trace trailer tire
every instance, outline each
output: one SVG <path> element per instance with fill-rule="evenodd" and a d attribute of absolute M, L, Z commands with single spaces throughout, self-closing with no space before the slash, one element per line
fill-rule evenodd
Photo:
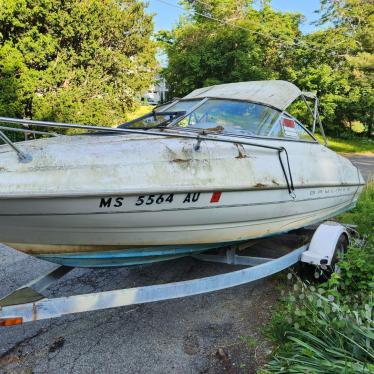
<path fill-rule="evenodd" d="M 347 235 L 344 233 L 342 233 L 339 238 L 337 242 L 332 260 L 330 265 L 324 266 L 322 265 L 315 267 L 315 271 L 314 276 L 317 282 L 322 283 L 327 281 L 331 278 L 332 274 L 338 270 L 338 263 L 341 258 L 347 251 L 349 243 Z"/>
<path fill-rule="evenodd" d="M 332 269 L 335 270 L 335 267 L 341 258 L 343 256 L 346 254 L 349 244 L 349 240 L 346 234 L 344 233 L 342 234 L 341 234 L 338 240 L 335 250 L 331 265 Z"/>

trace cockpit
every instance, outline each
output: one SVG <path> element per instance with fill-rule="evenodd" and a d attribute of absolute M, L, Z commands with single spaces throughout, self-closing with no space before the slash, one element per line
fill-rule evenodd
<path fill-rule="evenodd" d="M 266 105 L 247 101 L 226 99 L 205 98 L 201 99 L 191 99 L 177 100 L 173 102 L 154 109 L 151 113 L 129 122 L 122 124 L 119 128 L 140 129 L 169 128 L 176 128 L 194 131 L 204 130 L 216 133 L 229 135 L 266 137 L 275 138 L 281 138 L 314 142 L 316 140 L 312 134 L 298 121 L 293 117 L 285 112 L 279 110 Z"/>

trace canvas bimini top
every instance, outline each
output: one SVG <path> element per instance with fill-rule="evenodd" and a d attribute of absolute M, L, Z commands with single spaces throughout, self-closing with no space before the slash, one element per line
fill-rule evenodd
<path fill-rule="evenodd" d="M 234 99 L 255 102 L 267 105 L 283 111 L 301 95 L 309 96 L 312 94 L 305 94 L 295 85 L 289 82 L 280 80 L 268 80 L 264 81 L 253 81 L 233 83 L 224 84 L 201 88 L 195 90 L 181 100 L 205 98 Z"/>

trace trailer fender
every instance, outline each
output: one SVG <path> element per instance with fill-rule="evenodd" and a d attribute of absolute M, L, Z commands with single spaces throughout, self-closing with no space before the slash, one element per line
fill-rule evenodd
<path fill-rule="evenodd" d="M 313 235 L 312 239 L 309 245 L 308 250 L 303 253 L 301 257 L 301 262 L 316 265 L 330 265 L 334 257 L 335 251 L 339 240 L 342 235 L 345 235 L 349 243 L 349 234 L 346 227 L 336 222 L 331 221 L 327 221 L 319 226 Z"/>

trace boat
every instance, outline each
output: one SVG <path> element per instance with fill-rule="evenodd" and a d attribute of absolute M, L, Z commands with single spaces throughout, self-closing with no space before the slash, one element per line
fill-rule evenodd
<path fill-rule="evenodd" d="M 318 101 L 314 94 L 302 92 L 295 84 L 284 81 L 252 81 L 225 84 L 197 89 L 185 97 L 154 108 L 149 114 L 114 128 L 56 123 L 0 117 L 0 138 L 6 143 L 0 146 L 0 242 L 25 253 L 52 262 L 72 267 L 111 267 L 144 264 L 195 254 L 250 240 L 284 233 L 318 223 L 353 208 L 365 183 L 358 169 L 348 160 L 318 142 L 314 134 L 318 125 L 323 130 L 318 111 Z M 295 100 L 302 100 L 313 115 L 313 124 L 311 130 L 286 111 Z M 7 131 L 33 133 L 36 139 L 16 142 L 9 139 Z M 62 135 L 39 130 L 44 128 L 77 129 L 83 133 L 72 135 Z M 314 100 L 314 109 L 310 104 L 310 99 Z"/>

